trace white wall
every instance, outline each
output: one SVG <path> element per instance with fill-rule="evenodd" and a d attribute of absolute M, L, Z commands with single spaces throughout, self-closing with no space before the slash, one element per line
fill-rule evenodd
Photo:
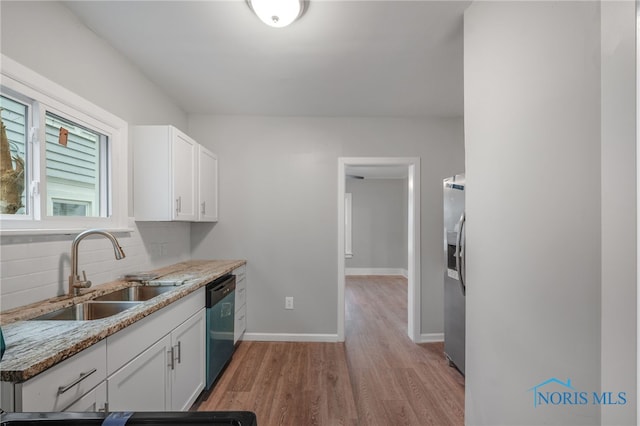
<path fill-rule="evenodd" d="M 137 234 L 118 236 L 132 260 L 114 261 L 110 250 L 98 244 L 93 265 L 86 270 L 95 284 L 116 278 L 125 272 L 159 266 L 188 258 L 192 234 L 194 258 L 225 257 L 246 258 L 252 263 L 248 273 L 255 278 L 249 300 L 249 326 L 251 331 L 319 333 L 335 333 L 337 325 L 336 248 L 337 157 L 342 156 L 421 156 L 423 160 L 423 280 L 422 333 L 438 333 L 442 331 L 441 179 L 463 169 L 462 120 L 384 119 L 312 119 L 237 117 L 195 117 L 189 129 L 186 125 L 186 114 L 126 59 L 87 28 L 63 5 L 57 2 L 0 2 L 2 53 L 126 120 L 131 124 L 174 124 L 220 154 L 221 186 L 221 222 L 217 225 L 193 225 L 191 235 L 187 224 L 143 225 Z M 68 254 L 72 236 L 31 238 L 2 237 L 2 309 L 43 299 L 63 291 L 68 273 Z M 296 295 L 296 310 L 284 313 L 282 300 L 285 295 Z M 93 242 L 85 240 L 86 250 L 92 249 Z"/>
<path fill-rule="evenodd" d="M 127 121 L 131 124 L 173 124 L 185 131 L 187 115 L 157 86 L 143 75 L 131 62 L 89 29 L 64 5 L 55 1 L 3 1 L 0 5 L 1 32 L 0 47 L 4 54 Z"/>
<path fill-rule="evenodd" d="M 602 157 L 601 161 L 602 181 L 602 229 L 602 297 L 601 386 L 604 391 L 617 388 L 627 390 L 630 403 L 622 407 L 610 406 L 602 408 L 602 425 L 635 425 L 637 406 L 637 368 L 636 363 L 637 321 L 636 238 L 637 234 L 636 207 L 636 77 L 635 62 L 636 20 L 635 1 L 608 1 L 601 4 L 602 52 L 602 97 Z"/>
<path fill-rule="evenodd" d="M 594 2 L 476 2 L 465 12 L 465 136 L 467 183 L 467 335 L 466 424 L 548 424 L 571 425 L 603 424 L 635 424 L 635 168 L 633 59 L 633 8 L 602 4 Z M 570 378 L 575 390 L 588 392 L 588 404 L 534 407 L 532 387 L 552 377 L 565 381 Z M 592 392 L 627 392 L 628 405 L 603 407 L 593 403 Z M 548 391 L 566 391 L 562 386 L 548 385 Z M 601 18 L 603 32 L 601 57 Z"/>
<path fill-rule="evenodd" d="M 5 310 L 59 295 L 67 293 L 70 260 L 71 236 L 62 235 L 58 236 L 9 236 L 3 236 L 0 245 L 0 270 L 1 285 L 0 310 Z M 190 243 L 189 224 L 178 224 L 170 226 L 160 223 L 140 223 L 135 232 L 115 234 L 126 255 L 124 259 L 116 261 L 111 243 L 105 238 L 88 238 L 82 241 L 79 247 L 79 271 L 85 270 L 88 278 L 95 285 L 119 279 L 124 273 L 149 270 L 190 259 L 189 247 Z"/>
<path fill-rule="evenodd" d="M 308 333 L 336 335 L 337 331 L 337 179 L 338 157 L 387 156 L 422 157 L 422 333 L 441 333 L 443 325 L 442 206 L 442 179 L 463 169 L 463 145 L 462 122 L 457 119 L 323 118 L 207 116 L 189 116 L 189 134 L 218 154 L 220 171 L 220 221 L 217 225 L 193 224 L 191 238 L 194 258 L 219 257 L 246 258 L 248 262 L 247 324 L 249 333 Z M 284 296 L 294 296 L 296 310 L 284 311 Z"/>
<path fill-rule="evenodd" d="M 346 192 L 352 193 L 352 238 L 353 258 L 344 260 L 346 268 L 385 269 L 402 270 L 407 271 L 407 235 L 408 207 L 407 179 L 346 179 Z"/>
<path fill-rule="evenodd" d="M 0 45 L 2 53 L 125 120 L 131 125 L 138 124 L 173 124 L 182 129 L 186 129 L 186 115 L 156 86 L 142 74 L 125 58 L 87 28 L 64 6 L 57 2 L 17 2 L 1 1 L 0 6 Z M 1 259 L 1 310 L 51 297 L 66 291 L 66 281 L 69 274 L 69 253 L 72 236 L 26 237 L 4 237 L 0 239 Z M 189 225 L 180 224 L 142 225 L 133 233 L 118 236 L 127 255 L 126 259 L 116 262 L 107 240 L 83 241 L 81 247 L 80 269 L 87 269 L 88 278 L 95 284 L 110 281 L 127 272 L 162 266 L 189 258 L 190 242 Z M 134 211 L 131 199 L 128 211 Z"/>

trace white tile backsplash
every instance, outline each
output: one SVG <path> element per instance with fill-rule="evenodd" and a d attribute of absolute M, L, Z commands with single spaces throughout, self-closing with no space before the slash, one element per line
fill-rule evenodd
<path fill-rule="evenodd" d="M 1 236 L 0 241 L 0 307 L 2 311 L 64 294 L 68 287 L 67 281 L 70 273 L 70 255 L 71 243 L 75 235 L 56 235 L 52 236 Z M 126 255 L 124 259 L 116 261 L 111 243 L 107 239 L 99 237 L 90 237 L 83 240 L 79 247 L 79 272 L 85 270 L 88 278 L 95 285 L 113 281 L 127 273 L 154 269 L 190 259 L 190 223 L 160 222 L 135 222 L 135 230 L 130 233 L 117 233 L 116 236 Z"/>

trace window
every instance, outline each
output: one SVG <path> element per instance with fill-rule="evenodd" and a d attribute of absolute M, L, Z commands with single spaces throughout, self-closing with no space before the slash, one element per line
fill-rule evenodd
<path fill-rule="evenodd" d="M 76 231 L 90 227 L 101 227 L 114 230 L 127 228 L 127 162 L 127 123 L 3 56 L 2 79 L 0 87 L 0 113 L 3 127 L 0 160 L 0 212 L 2 233 L 17 233 L 21 231 L 54 232 Z"/>
<path fill-rule="evenodd" d="M 46 147 L 47 215 L 58 216 L 81 216 L 106 217 L 108 213 L 108 205 L 106 200 L 102 200 L 102 195 L 109 192 L 108 183 L 108 165 L 107 161 L 108 143 L 108 137 L 51 113 L 47 111 L 45 120 L 46 124 Z M 63 198 L 84 205 L 84 209 L 55 210 L 53 200 L 57 198 Z"/>
<path fill-rule="evenodd" d="M 27 130 L 29 126 L 28 117 L 30 116 L 29 105 L 18 100 L 4 95 L 0 99 L 0 115 L 2 119 L 2 140 L 0 156 L 0 213 L 20 215 L 26 214 L 27 210 L 25 192 L 27 177 L 27 168 L 25 162 L 27 155 Z"/>

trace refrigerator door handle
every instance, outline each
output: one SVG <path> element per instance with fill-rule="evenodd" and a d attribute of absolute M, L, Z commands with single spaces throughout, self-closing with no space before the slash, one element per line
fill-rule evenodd
<path fill-rule="evenodd" d="M 466 219 L 465 213 L 463 212 L 459 220 L 457 228 L 458 228 L 458 234 L 456 240 L 456 249 L 455 254 L 456 264 L 456 268 L 458 272 L 461 289 L 463 296 L 466 292 L 466 288 L 464 272 L 465 267 L 464 250 L 464 243 L 463 238 Z"/>

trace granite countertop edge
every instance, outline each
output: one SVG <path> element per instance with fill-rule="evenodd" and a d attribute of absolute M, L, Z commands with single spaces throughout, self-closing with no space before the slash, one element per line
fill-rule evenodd
<path fill-rule="evenodd" d="M 104 319 L 88 321 L 29 321 L 40 315 L 78 303 L 133 285 L 154 285 L 154 280 L 144 284 L 122 281 L 116 281 L 97 286 L 90 292 L 77 297 L 60 297 L 46 300 L 2 313 L 0 319 L 7 348 L 0 365 L 0 382 L 23 382 L 37 375 L 108 337 L 197 290 L 213 280 L 231 272 L 247 262 L 243 260 L 195 260 L 182 262 L 152 271 L 159 274 L 156 285 L 175 282 L 175 289 L 143 302 L 138 306 Z"/>

